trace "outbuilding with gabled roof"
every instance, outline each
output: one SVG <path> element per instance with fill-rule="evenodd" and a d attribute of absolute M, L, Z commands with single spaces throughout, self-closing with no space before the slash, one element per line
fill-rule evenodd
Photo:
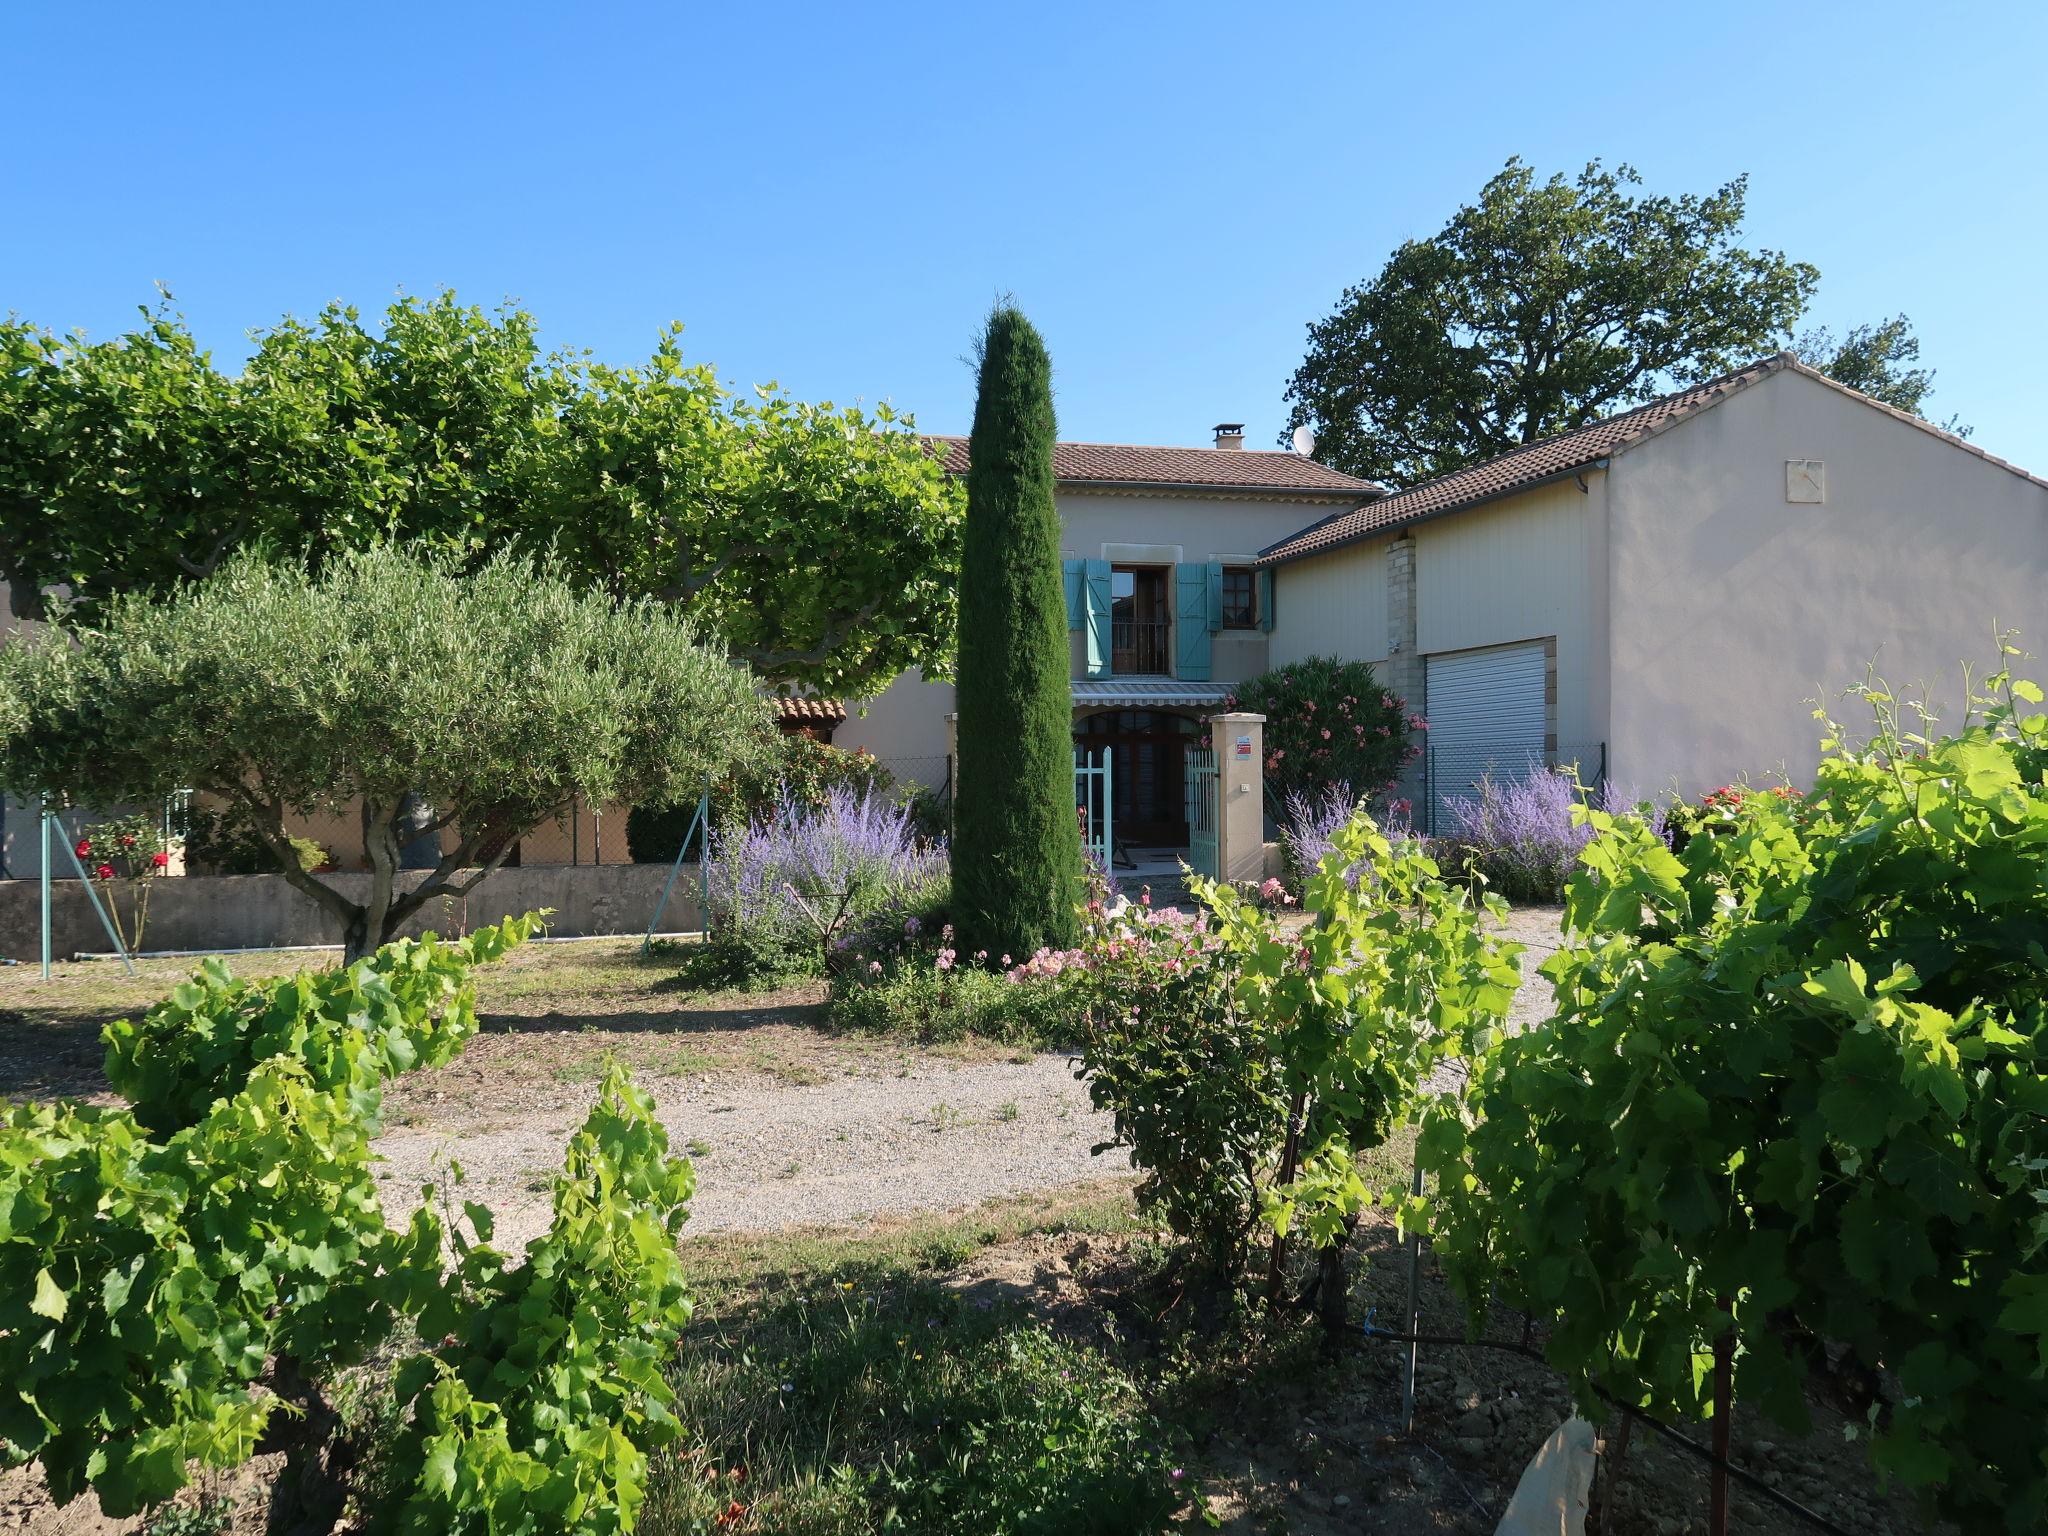
<path fill-rule="evenodd" d="M 1740 777 L 1807 776 L 1818 756 L 1812 711 L 1870 672 L 1959 712 L 1964 664 L 1993 668 L 1996 629 L 2017 630 L 2022 645 L 2048 646 L 2048 482 L 1781 353 L 1610 417 L 1403 490 L 1339 509 L 1264 547 L 1256 564 L 1273 579 L 1272 662 L 1328 653 L 1372 662 L 1430 721 L 1413 786 L 1426 823 L 1481 774 L 1560 765 L 1637 792 L 1697 792 Z"/>

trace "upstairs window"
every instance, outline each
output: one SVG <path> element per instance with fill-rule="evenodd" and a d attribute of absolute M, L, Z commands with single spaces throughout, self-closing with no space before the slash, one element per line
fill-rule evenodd
<path fill-rule="evenodd" d="M 1258 626 L 1256 574 L 1251 567 L 1225 566 L 1222 573 L 1222 602 L 1221 625 L 1227 629 L 1252 629 Z"/>

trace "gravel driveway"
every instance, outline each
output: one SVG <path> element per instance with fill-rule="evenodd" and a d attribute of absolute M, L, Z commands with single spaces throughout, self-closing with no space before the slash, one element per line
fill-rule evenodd
<path fill-rule="evenodd" d="M 798 1016 L 771 1008 L 729 1017 L 726 1039 L 766 1039 L 771 1047 L 731 1052 L 708 1071 L 663 1071 L 657 1051 L 637 1062 L 636 1081 L 654 1096 L 675 1150 L 691 1154 L 699 1179 L 688 1231 L 768 1231 L 808 1225 L 845 1225 L 878 1216 L 964 1209 L 992 1199 L 1129 1171 L 1129 1157 L 1121 1148 L 1093 1156 L 1091 1149 L 1114 1135 L 1110 1117 L 1094 1110 L 1065 1053 L 977 1061 L 852 1044 L 785 1021 Z M 410 1214 L 422 1182 L 443 1180 L 451 1157 L 465 1170 L 459 1197 L 487 1204 L 496 1214 L 498 1245 L 514 1252 L 548 1224 L 550 1178 L 560 1166 L 563 1147 L 595 1098 L 594 1082 L 509 1070 L 538 1060 L 591 1063 L 589 1035 L 483 1036 L 446 1073 L 393 1089 L 390 1126 L 376 1144 L 387 1211 L 397 1221 Z M 1506 933 L 1524 945 L 1525 982 L 1512 1015 L 1523 1026 L 1543 1016 L 1549 988 L 1533 971 L 1557 945 L 1557 909 L 1534 907 L 1513 912 Z M 661 1040 L 674 1015 L 649 1020 Z"/>
<path fill-rule="evenodd" d="M 985 1200 L 1127 1171 L 1129 1158 L 1121 1149 L 1094 1156 L 1090 1148 L 1112 1136 L 1110 1118 L 1093 1110 L 1065 1055 L 1039 1055 L 1022 1062 L 923 1062 L 895 1074 L 840 1077 L 820 1085 L 792 1086 L 761 1076 L 638 1079 L 655 1098 L 675 1150 L 691 1152 L 699 1180 L 688 1231 L 772 1230 L 801 1225 L 850 1223 L 880 1215 L 971 1207 Z M 549 1217 L 548 1179 L 594 1096 L 593 1088 L 568 1105 L 502 1125 L 395 1128 L 376 1142 L 386 1206 L 394 1220 L 410 1213 L 420 1184 L 437 1177 L 451 1156 L 463 1165 L 462 1197 L 490 1205 L 497 1218 L 496 1244 L 512 1251 L 545 1228 Z"/>

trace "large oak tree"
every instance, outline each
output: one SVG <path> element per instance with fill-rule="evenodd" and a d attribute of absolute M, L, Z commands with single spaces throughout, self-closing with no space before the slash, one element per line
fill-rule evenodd
<path fill-rule="evenodd" d="M 1309 327 L 1309 351 L 1287 387 L 1288 429 L 1308 425 L 1318 437 L 1317 457 L 1339 469 L 1398 486 L 1413 484 L 1592 421 L 1785 346 L 1819 281 L 1814 266 L 1740 243 L 1747 179 L 1739 177 L 1707 195 L 1639 195 L 1637 173 L 1592 162 L 1574 179 L 1538 180 L 1532 168 L 1513 158 L 1435 236 L 1402 244 L 1375 277 L 1346 291 L 1332 313 Z M 1917 411 L 1932 375 L 1900 367 L 1918 354 L 1903 317 L 1834 338 L 1812 332 L 1810 362 L 1901 408 Z"/>
<path fill-rule="evenodd" d="M 617 596 L 653 596 L 681 607 L 766 678 L 843 694 L 871 694 L 908 666 L 945 667 L 952 642 L 962 500 L 904 418 L 794 401 L 771 386 L 736 395 L 682 353 L 679 326 L 663 330 L 646 362 L 624 367 L 542 349 L 533 317 L 513 307 L 490 313 L 445 294 L 393 303 L 377 327 L 343 304 L 263 331 L 239 374 L 219 369 L 177 316 L 159 307 L 129 333 L 102 341 L 56 336 L 19 320 L 0 325 L 0 562 L 18 614 L 35 617 L 54 593 L 84 613 L 117 593 L 160 590 L 203 576 L 237 548 L 311 559 L 390 540 L 421 544 L 471 560 L 512 543 L 556 552 L 569 575 Z"/>

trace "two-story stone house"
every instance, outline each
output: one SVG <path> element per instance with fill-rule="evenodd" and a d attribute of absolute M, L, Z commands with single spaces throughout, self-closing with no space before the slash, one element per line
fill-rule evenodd
<path fill-rule="evenodd" d="M 1118 840 L 1174 848 L 1188 843 L 1182 757 L 1236 683 L 1267 670 L 1275 614 L 1271 573 L 1253 568 L 1259 552 L 1302 528 L 1381 495 L 1381 488 L 1292 453 L 1244 449 L 1241 425 L 1222 424 L 1210 449 L 1061 443 L 1055 447 L 1056 499 L 1062 522 L 1076 744 L 1090 752 L 1109 746 Z M 925 681 L 913 671 L 850 712 L 830 737 L 838 747 L 868 750 L 904 777 L 935 785 L 943 780 L 953 686 Z M 950 472 L 964 475 L 969 461 L 965 438 L 936 438 Z"/>

